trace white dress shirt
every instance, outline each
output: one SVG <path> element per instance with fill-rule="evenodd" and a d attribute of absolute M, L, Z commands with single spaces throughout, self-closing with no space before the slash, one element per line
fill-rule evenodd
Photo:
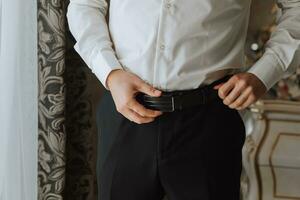
<path fill-rule="evenodd" d="M 70 30 L 76 40 L 75 49 L 107 90 L 106 79 L 110 72 L 115 69 L 122 69 L 132 72 L 148 83 L 159 89 L 167 91 L 198 88 L 201 84 L 207 84 L 225 75 L 243 71 L 247 71 L 256 75 L 265 85 L 269 89 L 286 74 L 292 74 L 299 63 L 293 62 L 296 54 L 300 48 L 300 0 L 277 0 L 277 4 L 282 10 L 282 14 L 278 21 L 278 25 L 267 44 L 263 56 L 250 68 L 245 68 L 244 46 L 247 32 L 251 0 L 111 0 L 110 5 L 104 0 L 71 0 L 67 12 L 67 18 Z M 105 18 L 109 11 L 109 23 Z"/>

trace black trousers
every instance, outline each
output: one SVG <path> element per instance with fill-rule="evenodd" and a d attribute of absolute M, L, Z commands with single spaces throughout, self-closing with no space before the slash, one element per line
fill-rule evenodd
<path fill-rule="evenodd" d="M 238 111 L 223 104 L 222 100 L 219 98 L 212 102 L 183 110 L 163 114 L 150 123 L 138 124 L 129 120 L 117 112 L 111 94 L 106 90 L 97 107 L 98 145 L 97 175 L 99 200 L 161 200 L 165 194 L 169 200 L 238 200 L 240 191 L 240 178 L 242 163 L 241 151 L 245 138 L 245 127 Z"/>

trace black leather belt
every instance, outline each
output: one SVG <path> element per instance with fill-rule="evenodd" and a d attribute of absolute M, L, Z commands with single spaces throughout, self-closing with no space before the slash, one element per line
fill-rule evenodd
<path fill-rule="evenodd" d="M 136 97 L 137 101 L 143 105 L 147 108 L 154 110 L 159 110 L 163 112 L 172 112 L 176 110 L 181 110 L 185 108 L 207 103 L 214 100 L 214 99 L 218 98 L 218 90 L 213 89 L 214 86 L 229 79 L 233 75 L 226 75 L 226 76 L 208 85 L 200 86 L 199 88 L 187 90 L 179 90 L 167 92 L 163 90 L 161 96 L 157 97 L 150 96 L 141 92 L 137 93 Z"/>

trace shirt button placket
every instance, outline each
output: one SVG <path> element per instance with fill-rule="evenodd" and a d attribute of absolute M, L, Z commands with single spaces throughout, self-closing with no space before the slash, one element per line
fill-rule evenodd
<path fill-rule="evenodd" d="M 174 12 L 174 6 L 172 2 L 170 1 L 172 0 L 166 0 L 165 5 L 166 11 L 167 9 L 168 14 L 173 14 Z"/>
<path fill-rule="evenodd" d="M 158 50 L 156 60 L 157 58 L 156 66 L 154 67 L 157 67 L 159 61 L 158 61 L 163 54 L 164 50 L 165 52 L 167 48 L 167 45 L 164 43 L 163 38 L 164 33 L 164 29 L 168 28 L 164 21 L 165 19 L 165 15 L 167 14 L 171 14 L 172 9 L 173 5 L 171 2 L 171 0 L 163 0 L 163 3 L 161 13 L 160 22 L 160 27 L 158 31 L 158 38 L 157 43 L 158 41 L 157 47 L 158 45 Z M 156 70 L 153 71 L 155 71 L 154 75 L 155 79 L 159 77 L 159 72 L 158 74 Z M 156 81 L 152 81 L 155 83 L 156 83 Z M 166 87 L 165 85 L 164 87 Z"/>

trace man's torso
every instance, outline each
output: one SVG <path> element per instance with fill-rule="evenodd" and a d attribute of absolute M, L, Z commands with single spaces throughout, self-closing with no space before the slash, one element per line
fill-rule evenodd
<path fill-rule="evenodd" d="M 134 73 L 147 82 L 160 89 L 168 91 L 197 88 L 201 84 L 209 83 L 229 73 L 233 73 L 241 70 L 244 65 L 244 47 L 247 30 L 250 7 L 250 0 L 168 0 L 111 0 L 109 9 L 109 27 L 110 33 L 118 59 L 125 69 Z"/>

